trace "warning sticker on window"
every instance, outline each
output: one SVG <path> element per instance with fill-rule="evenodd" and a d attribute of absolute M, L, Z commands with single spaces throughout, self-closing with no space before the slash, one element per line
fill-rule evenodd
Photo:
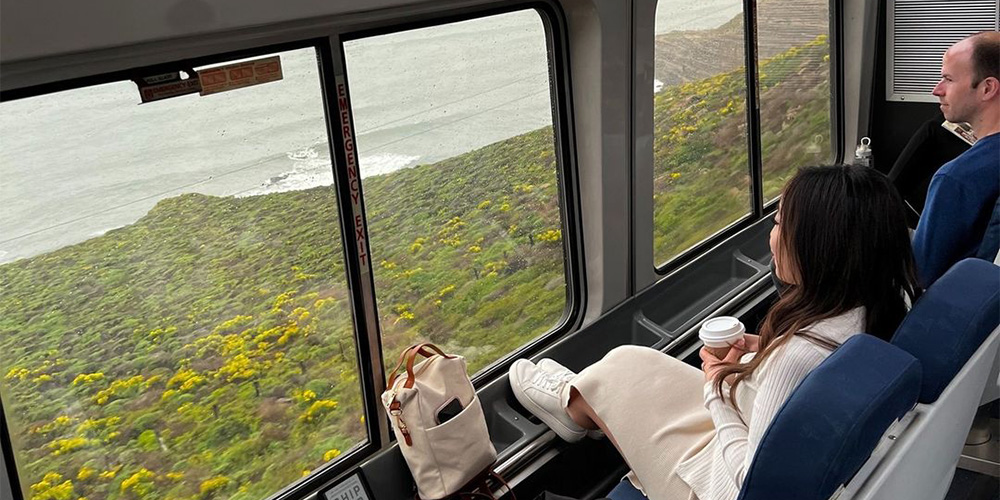
<path fill-rule="evenodd" d="M 200 95 L 207 95 L 274 81 L 281 80 L 283 77 L 279 55 L 265 58 L 231 64 L 198 71 L 198 76 L 201 87 Z"/>
<path fill-rule="evenodd" d="M 324 500 L 369 500 L 370 498 L 359 476 L 355 474 L 344 481 L 327 490 L 323 495 Z"/>

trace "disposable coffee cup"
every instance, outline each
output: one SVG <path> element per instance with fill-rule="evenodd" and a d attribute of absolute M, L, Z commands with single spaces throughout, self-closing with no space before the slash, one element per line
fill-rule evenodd
<path fill-rule="evenodd" d="M 706 348 L 717 358 L 722 359 L 727 355 L 732 345 L 744 337 L 745 329 L 744 325 L 736 317 L 720 316 L 708 320 L 703 323 L 699 332 L 699 336 Z"/>

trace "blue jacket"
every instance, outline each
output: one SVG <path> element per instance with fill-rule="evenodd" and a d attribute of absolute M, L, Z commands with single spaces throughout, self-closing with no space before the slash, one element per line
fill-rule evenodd
<path fill-rule="evenodd" d="M 984 239 L 1000 193 L 1000 132 L 980 139 L 974 146 L 958 157 L 942 166 L 932 178 L 928 191 L 927 199 L 914 236 L 913 245 L 919 278 L 923 287 L 928 287 L 955 263 L 966 257 L 996 255 L 1000 242 L 993 238 Z M 980 248 L 985 245 L 992 248 Z"/>

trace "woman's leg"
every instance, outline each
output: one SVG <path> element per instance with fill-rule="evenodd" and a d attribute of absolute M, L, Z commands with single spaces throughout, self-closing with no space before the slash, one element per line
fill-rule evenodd
<path fill-rule="evenodd" d="M 589 430 L 600 429 L 618 450 L 620 454 L 624 455 L 615 438 L 613 433 L 579 392 L 576 388 L 571 386 L 569 401 L 566 410 L 573 421 L 582 427 Z"/>
<path fill-rule="evenodd" d="M 634 346 L 623 346 L 612 350 L 600 361 L 584 369 L 572 380 L 564 406 L 571 421 L 585 428 L 596 426 L 602 429 L 632 470 L 629 479 L 650 498 L 689 499 L 692 495 L 690 488 L 676 472 L 680 463 L 704 449 L 714 435 L 714 427 L 703 400 L 704 374 L 699 370 L 656 350 Z"/>
<path fill-rule="evenodd" d="M 612 350 L 601 360 L 575 375 L 564 373 L 551 363 L 546 371 L 528 360 L 518 360 L 511 366 L 509 377 L 513 392 L 519 402 L 565 440 L 572 442 L 581 439 L 588 429 L 601 428 L 634 472 L 629 478 L 651 498 L 686 499 L 691 497 L 691 489 L 675 472 L 679 464 L 705 447 L 714 434 L 711 418 L 704 406 L 703 397 L 704 375 L 701 371 L 663 353 L 646 347 L 622 346 Z"/>

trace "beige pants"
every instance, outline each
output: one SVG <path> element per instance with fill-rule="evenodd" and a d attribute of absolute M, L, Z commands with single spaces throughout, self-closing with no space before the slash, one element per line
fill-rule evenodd
<path fill-rule="evenodd" d="M 696 496 L 676 472 L 677 465 L 704 448 L 715 434 L 710 414 L 704 406 L 703 391 L 705 379 L 702 371 L 653 349 L 635 346 L 623 346 L 612 350 L 603 359 L 581 371 L 572 384 L 605 424 L 617 443 L 632 472 L 628 479 L 650 499 L 696 500 Z"/>

